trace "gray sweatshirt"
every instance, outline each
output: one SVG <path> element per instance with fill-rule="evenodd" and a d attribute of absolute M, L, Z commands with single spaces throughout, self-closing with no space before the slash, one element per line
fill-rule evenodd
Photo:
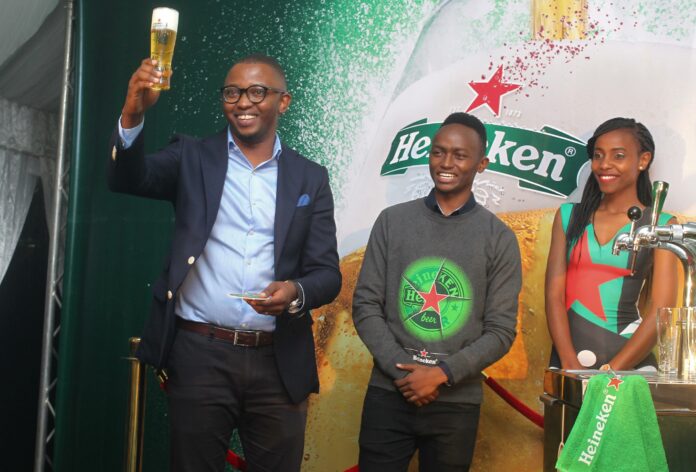
<path fill-rule="evenodd" d="M 480 372 L 503 356 L 509 349 L 515 337 L 518 297 L 521 285 L 521 273 L 519 248 L 513 232 L 493 214 L 477 204 L 464 213 L 447 217 L 428 208 L 423 198 L 387 208 L 379 216 L 372 229 L 354 296 L 352 313 L 357 332 L 373 356 L 375 362 L 369 385 L 396 391 L 393 380 L 405 376 L 406 372 L 396 368 L 395 363 L 419 363 L 432 366 L 445 361 L 454 385 L 442 387 L 437 401 L 480 403 L 482 399 Z"/>

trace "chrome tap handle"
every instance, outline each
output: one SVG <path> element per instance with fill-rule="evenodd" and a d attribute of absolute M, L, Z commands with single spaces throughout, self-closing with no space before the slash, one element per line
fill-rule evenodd
<path fill-rule="evenodd" d="M 659 216 L 662 211 L 665 201 L 669 187 L 669 183 L 662 181 L 654 181 L 652 189 L 652 196 L 653 202 L 652 206 L 651 221 L 650 225 L 654 228 L 657 224 Z"/>
<path fill-rule="evenodd" d="M 612 252 L 614 255 L 618 255 L 622 251 L 634 251 L 636 250 L 633 244 L 635 236 L 635 230 L 636 222 L 642 217 L 642 212 L 639 207 L 633 206 L 627 211 L 628 218 L 631 220 L 630 233 L 621 233 L 617 235 L 614 241 Z"/>
<path fill-rule="evenodd" d="M 631 220 L 630 235 L 632 237 L 634 236 L 635 226 L 637 222 L 642 216 L 642 211 L 638 206 L 633 206 L 628 209 L 627 215 L 630 220 Z"/>
<path fill-rule="evenodd" d="M 633 241 L 635 236 L 635 229 L 637 221 L 642 217 L 642 211 L 638 206 L 633 206 L 628 209 L 627 215 L 630 220 L 631 220 L 631 224 L 628 237 L 630 241 Z M 631 275 L 635 275 L 635 267 L 638 251 L 638 247 L 631 247 L 631 258 L 630 265 Z"/>

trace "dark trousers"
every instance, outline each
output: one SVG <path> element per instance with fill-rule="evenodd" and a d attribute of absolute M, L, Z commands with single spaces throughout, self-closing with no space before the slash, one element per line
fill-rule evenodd
<path fill-rule="evenodd" d="M 170 356 L 168 366 L 168 390 L 170 425 L 170 470 L 176 472 L 220 472 L 224 470 L 226 453 L 233 430 L 238 429 L 249 471 L 299 471 L 301 466 L 307 410 L 307 401 L 297 404 L 292 404 L 279 377 L 272 345 L 259 348 L 235 346 L 228 342 L 179 329 Z"/>
<path fill-rule="evenodd" d="M 359 441 L 360 448 L 359 463 L 360 472 L 405 472 L 415 451 L 419 451 L 419 472 L 443 472 L 468 471 L 473 456 L 479 417 L 480 405 L 444 402 L 434 402 L 422 407 L 417 407 L 407 402 L 399 392 L 369 386 L 365 397 Z"/>

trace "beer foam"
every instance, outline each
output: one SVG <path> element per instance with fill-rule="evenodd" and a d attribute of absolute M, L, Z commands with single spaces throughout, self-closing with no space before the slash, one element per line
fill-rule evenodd
<path fill-rule="evenodd" d="M 170 8 L 162 7 L 153 9 L 151 25 L 151 29 L 169 29 L 176 32 L 178 28 L 179 11 Z"/>

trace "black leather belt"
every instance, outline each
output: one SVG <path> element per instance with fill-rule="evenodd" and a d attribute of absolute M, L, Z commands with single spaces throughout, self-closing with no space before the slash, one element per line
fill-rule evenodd
<path fill-rule="evenodd" d="M 250 330 L 236 330 L 219 327 L 211 324 L 190 321 L 181 318 L 177 318 L 177 324 L 178 328 L 222 340 L 230 342 L 236 346 L 253 347 L 267 346 L 273 343 L 273 332 Z"/>

